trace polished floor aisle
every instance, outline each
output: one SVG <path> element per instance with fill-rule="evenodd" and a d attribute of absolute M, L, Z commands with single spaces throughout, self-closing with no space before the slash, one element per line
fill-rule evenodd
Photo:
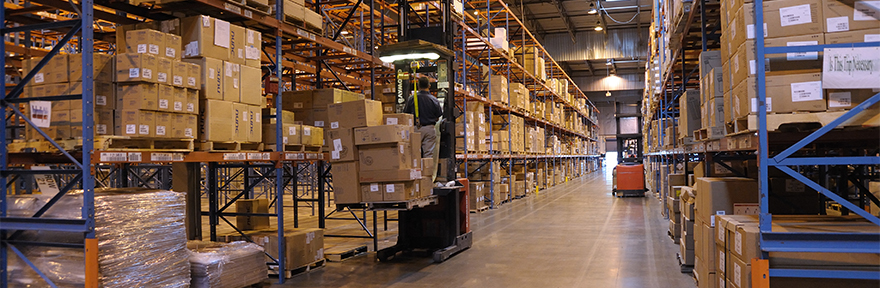
<path fill-rule="evenodd" d="M 609 287 L 696 287 L 690 275 L 680 273 L 675 255 L 679 248 L 667 235 L 668 223 L 660 214 L 660 204 L 654 197 L 638 198 L 616 198 L 611 195 L 611 175 L 600 172 L 591 174 L 480 214 L 471 214 L 471 224 L 475 241 L 472 248 L 440 264 L 434 264 L 427 258 L 405 258 L 386 263 L 376 262 L 374 253 L 327 266 L 290 279 L 282 287 Z"/>

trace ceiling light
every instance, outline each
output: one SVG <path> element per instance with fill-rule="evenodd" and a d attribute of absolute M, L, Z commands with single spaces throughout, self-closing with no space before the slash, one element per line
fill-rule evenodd
<path fill-rule="evenodd" d="M 477 10 L 475 10 L 474 13 L 474 15 L 479 15 L 479 11 Z"/>
<path fill-rule="evenodd" d="M 595 4 L 591 2 L 589 6 L 590 8 L 587 13 L 590 14 L 597 14 L 598 12 L 599 11 L 595 8 Z"/>
<path fill-rule="evenodd" d="M 606 61 L 606 65 L 607 65 L 609 66 L 613 64 L 613 60 L 611 59 L 607 59 Z"/>
<path fill-rule="evenodd" d="M 598 26 L 593 29 L 596 31 L 602 31 L 603 29 L 603 27 L 602 26 Z"/>
<path fill-rule="evenodd" d="M 343 31 L 342 30 L 341 35 L 347 35 L 350 33 L 347 31 Z"/>
<path fill-rule="evenodd" d="M 611 92 L 609 91 L 607 91 L 605 95 L 606 97 L 610 97 L 611 96 Z"/>

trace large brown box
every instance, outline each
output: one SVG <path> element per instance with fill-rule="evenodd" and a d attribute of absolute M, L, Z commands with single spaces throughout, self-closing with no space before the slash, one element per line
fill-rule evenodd
<path fill-rule="evenodd" d="M 361 183 L 380 182 L 391 182 L 402 181 L 417 180 L 422 177 L 422 172 L 418 169 L 381 169 L 377 170 L 362 170 L 359 174 L 359 180 Z"/>
<path fill-rule="evenodd" d="M 118 84 L 116 93 L 117 101 L 116 108 L 120 110 L 135 110 L 139 109 L 146 110 L 158 110 L 158 92 L 159 88 L 157 84 L 147 83 L 139 83 L 135 84 L 127 85 Z"/>
<path fill-rule="evenodd" d="M 158 66 L 157 57 L 151 54 L 125 53 L 116 55 L 116 75 L 115 77 L 117 82 L 157 82 L 156 71 Z"/>
<path fill-rule="evenodd" d="M 160 84 L 158 87 L 157 99 L 156 103 L 157 103 L 156 110 L 158 111 L 169 112 L 173 111 L 174 100 L 175 96 L 175 88 L 169 85 Z"/>
<path fill-rule="evenodd" d="M 240 65 L 232 62 L 224 61 L 223 65 L 224 67 L 223 73 L 224 77 L 223 82 L 223 99 L 227 101 L 231 101 L 236 102 L 240 101 L 240 91 L 241 87 L 240 80 Z"/>
<path fill-rule="evenodd" d="M 282 123 L 282 143 L 286 145 L 298 145 L 302 144 L 301 139 L 301 134 L 300 130 L 301 128 L 299 124 L 294 124 Z M 276 141 L 276 125 L 273 123 L 267 123 L 267 121 L 264 121 L 262 127 L 262 140 L 264 144 L 275 146 L 277 142 Z"/>
<path fill-rule="evenodd" d="M 231 26 L 228 22 L 212 18 L 212 17 L 201 15 L 182 19 L 180 32 L 182 30 L 181 40 L 183 48 L 183 58 L 190 58 L 209 57 L 221 60 L 228 60 L 230 55 L 229 51 L 230 43 L 229 33 Z M 222 37 L 217 38 L 218 35 Z"/>
<path fill-rule="evenodd" d="M 143 137 L 154 137 L 155 133 L 154 129 L 156 117 L 156 112 L 140 110 L 117 110 L 115 113 L 115 134 L 120 136 Z"/>
<path fill-rule="evenodd" d="M 288 91 L 282 92 L 282 109 L 287 110 L 293 111 L 303 109 L 309 109 L 313 108 L 313 98 L 314 90 L 301 90 L 297 91 Z"/>
<path fill-rule="evenodd" d="M 357 148 L 355 145 L 355 141 L 353 131 L 351 128 L 341 128 L 339 129 L 332 129 L 328 130 L 328 140 L 330 141 L 329 145 L 331 149 L 331 158 L 330 162 L 336 162 L 357 161 Z"/>
<path fill-rule="evenodd" d="M 110 110 L 94 110 L 94 135 L 112 135 L 114 132 L 114 111 Z M 82 120 L 83 110 L 78 108 L 76 109 L 69 110 L 69 117 L 70 133 L 71 137 L 82 137 Z"/>
<path fill-rule="evenodd" d="M 328 126 L 324 124 L 327 120 L 327 108 L 312 108 L 310 109 L 295 109 L 295 119 L 307 125 L 311 125 L 317 127 L 323 127 Z"/>
<path fill-rule="evenodd" d="M 67 82 L 70 80 L 69 75 L 70 75 L 68 59 L 68 55 L 64 54 L 59 54 L 51 58 L 48 62 L 39 72 L 35 74 L 30 84 L 38 84 L 61 83 Z M 30 72 L 44 57 L 32 57 L 34 58 L 27 59 L 23 61 L 23 73 L 26 74 Z"/>
<path fill-rule="evenodd" d="M 875 34 L 880 33 L 880 14 L 878 6 L 876 2 L 857 0 L 822 0 L 823 17 L 826 25 L 824 32 L 831 34 L 834 33 L 855 30 L 873 29 Z"/>
<path fill-rule="evenodd" d="M 170 84 L 176 87 L 187 87 L 186 81 L 188 80 L 189 74 L 190 63 L 179 61 L 181 60 L 173 60 L 172 63 L 171 75 L 171 79 Z"/>
<path fill-rule="evenodd" d="M 332 169 L 334 178 L 333 182 L 334 204 L 353 204 L 362 202 L 362 194 L 360 189 L 360 185 L 358 173 L 358 161 L 350 161 L 346 162 L 335 162 Z"/>
<path fill-rule="evenodd" d="M 403 142 L 407 142 L 414 138 L 413 135 L 413 126 L 397 125 L 383 125 L 379 126 L 355 128 L 353 133 L 354 145 L 364 145 L 381 144 Z"/>
<path fill-rule="evenodd" d="M 165 33 L 150 29 L 141 29 L 137 30 L 130 30 L 125 32 L 125 44 L 127 53 L 148 54 L 152 55 L 156 57 L 164 56 L 165 52 Z"/>
<path fill-rule="evenodd" d="M 701 177 L 696 180 L 697 200 L 695 210 L 696 218 L 711 227 L 715 227 L 715 215 L 733 214 L 733 209 L 735 203 L 758 203 L 758 198 L 757 181 L 749 178 L 731 177 L 718 178 L 708 177 Z"/>
<path fill-rule="evenodd" d="M 421 180 L 385 183 L 376 183 L 362 184 L 361 187 L 364 202 L 391 201 L 404 201 L 419 198 L 420 196 L 420 185 Z M 381 200 L 378 199 L 378 194 L 381 194 Z"/>
<path fill-rule="evenodd" d="M 345 128 L 352 128 L 374 126 L 382 125 L 382 111 L 381 102 L 370 100 L 361 100 L 357 101 L 351 101 L 328 105 L 328 118 L 330 129 Z"/>
<path fill-rule="evenodd" d="M 203 77 L 202 66 L 196 63 L 184 62 L 187 67 L 187 76 L 185 80 L 185 87 L 192 89 L 203 89 L 202 82 Z M 215 79 L 210 77 L 209 77 L 209 79 Z"/>
<path fill-rule="evenodd" d="M 269 213 L 269 199 L 240 199 L 235 201 L 237 213 Z M 240 215 L 236 217 L 236 225 L 239 230 L 254 230 L 270 228 L 269 220 L 269 216 L 258 216 Z"/>
<path fill-rule="evenodd" d="M 400 142 L 402 143 L 382 144 L 374 145 L 367 147 L 359 147 L 359 154 L 358 159 L 361 171 L 390 170 L 399 170 L 412 168 L 411 149 L 409 142 Z"/>
<path fill-rule="evenodd" d="M 700 107 L 701 97 L 698 90 L 688 90 L 679 98 L 681 110 L 679 120 L 679 138 L 692 136 L 693 131 L 701 129 L 701 114 Z"/>
<path fill-rule="evenodd" d="M 773 75 L 801 73 L 816 71 L 822 68 L 822 52 L 805 52 L 803 53 L 769 54 L 765 55 L 765 71 Z M 733 75 L 733 83 L 738 84 L 747 78 L 755 74 L 757 67 L 754 40 L 748 40 L 740 46 L 732 57 L 730 64 Z M 766 39 L 765 44 L 766 47 L 784 46 L 825 45 L 824 37 L 822 33 L 794 36 Z"/>
<path fill-rule="evenodd" d="M 184 61 L 198 65 L 200 76 L 196 80 L 202 84 L 199 86 L 200 92 L 199 94 L 201 99 L 209 99 L 224 100 L 224 61 L 215 58 L 204 57 L 206 58 L 188 59 L 184 59 Z M 190 67 L 190 72 L 194 72 L 195 68 Z"/>
<path fill-rule="evenodd" d="M 261 64 L 262 50 L 262 39 L 261 32 L 249 29 L 246 29 L 245 52 L 245 57 L 246 65 L 251 67 L 255 67 L 259 68 Z"/>
<path fill-rule="evenodd" d="M 106 82 L 93 82 L 94 100 L 94 108 L 100 110 L 109 110 L 116 109 L 117 102 L 116 95 L 116 87 L 112 83 Z M 55 95 L 65 95 L 82 94 L 82 82 L 76 81 L 78 82 L 70 82 L 68 90 L 60 93 L 56 93 Z M 65 101 L 56 101 L 62 103 L 68 103 L 71 109 L 79 109 L 83 107 L 82 100 L 69 100 Z M 53 108 L 55 104 L 53 101 Z"/>
<path fill-rule="evenodd" d="M 251 105 L 264 106 L 266 101 L 262 95 L 261 84 L 261 69 L 242 65 L 240 67 L 240 81 L 241 85 L 239 102 Z"/>
<path fill-rule="evenodd" d="M 235 120 L 232 127 L 233 131 L 233 141 L 242 142 L 248 142 L 248 114 L 250 108 L 245 104 L 234 102 L 233 105 L 233 111 Z"/>
<path fill-rule="evenodd" d="M 230 54 L 228 60 L 229 61 L 237 64 L 244 65 L 246 64 L 245 57 L 245 45 L 246 29 L 240 26 L 232 24 L 229 31 L 229 52 Z"/>
<path fill-rule="evenodd" d="M 302 145 L 319 146 L 323 145 L 323 133 L 324 129 L 320 127 L 316 127 L 307 125 L 301 125 L 301 139 Z"/>
<path fill-rule="evenodd" d="M 763 2 L 764 28 L 765 38 L 772 38 L 812 34 L 823 33 L 825 21 L 822 15 L 822 0 L 775 0 Z M 754 3 L 745 3 L 738 10 L 734 19 L 730 21 L 730 28 L 724 31 L 731 31 L 731 47 L 737 47 L 749 39 L 755 39 L 754 16 Z"/>
<path fill-rule="evenodd" d="M 93 53 L 93 79 L 97 82 L 104 82 L 109 83 L 113 82 L 114 70 L 113 68 L 114 62 L 113 56 L 101 53 Z M 82 54 L 67 54 L 68 61 L 69 77 L 70 82 L 81 81 L 82 79 Z"/>
<path fill-rule="evenodd" d="M 157 57 L 157 67 L 155 72 L 156 78 L 156 82 L 160 84 L 168 85 L 172 85 L 173 77 L 172 70 L 173 72 L 173 65 L 174 61 L 171 59 L 163 57 Z"/>
<path fill-rule="evenodd" d="M 162 112 L 156 112 L 155 116 L 155 129 L 154 136 L 158 138 L 170 138 L 172 133 L 173 115 L 172 113 Z"/>
<path fill-rule="evenodd" d="M 164 45 L 165 43 L 165 48 L 161 56 L 169 59 L 173 59 L 177 60 L 181 58 L 180 50 L 182 47 L 181 40 L 181 36 L 172 34 L 166 33 L 164 35 L 165 40 Z"/>
<path fill-rule="evenodd" d="M 247 105 L 249 110 L 247 116 L 247 142 L 258 143 L 262 141 L 262 114 L 261 107 L 253 105 Z"/>
<path fill-rule="evenodd" d="M 292 270 L 297 269 L 324 259 L 323 229 L 311 228 L 301 228 L 297 229 L 285 229 L 284 235 L 285 249 L 281 251 L 285 256 L 285 267 Z M 251 236 L 255 243 L 262 243 L 266 253 L 275 257 L 279 255 L 277 231 L 270 231 L 268 232 L 262 232 L 256 235 Z M 268 257 L 266 261 L 271 261 Z"/>
<path fill-rule="evenodd" d="M 173 116 L 173 122 L 171 126 L 172 129 L 171 134 L 171 138 L 184 139 L 191 139 L 195 138 L 195 131 L 197 131 L 198 123 L 198 116 L 191 114 L 179 114 L 175 113 Z"/>
<path fill-rule="evenodd" d="M 185 109 L 185 113 L 192 114 L 199 114 L 199 99 L 198 90 L 192 89 L 187 88 L 185 91 L 186 103 Z"/>
<path fill-rule="evenodd" d="M 171 104 L 171 111 L 175 113 L 186 113 L 187 103 L 187 94 L 185 88 L 173 87 L 172 89 L 173 93 L 171 99 L 172 99 Z"/>
<path fill-rule="evenodd" d="M 218 100 L 209 99 L 201 101 L 200 105 L 199 132 L 199 140 L 204 141 L 224 142 L 233 141 L 235 134 L 234 126 L 236 120 L 236 116 L 233 110 L 233 102 Z"/>
<path fill-rule="evenodd" d="M 873 42 L 880 41 L 880 30 L 876 29 L 866 29 L 860 30 L 841 32 L 831 33 L 825 33 L 824 35 L 826 44 L 854 43 Z"/>
<path fill-rule="evenodd" d="M 414 115 L 407 113 L 386 113 L 382 115 L 383 121 L 382 120 L 383 125 L 399 125 L 414 126 Z"/>
<path fill-rule="evenodd" d="M 810 73 L 806 74 L 782 75 L 767 75 L 766 80 L 767 112 L 787 113 L 798 111 L 825 111 L 827 108 L 823 90 L 821 88 L 821 73 Z M 737 86 L 732 93 L 732 105 L 731 110 L 736 118 L 757 113 L 755 77 L 750 77 Z M 796 99 L 804 101 L 792 101 Z"/>

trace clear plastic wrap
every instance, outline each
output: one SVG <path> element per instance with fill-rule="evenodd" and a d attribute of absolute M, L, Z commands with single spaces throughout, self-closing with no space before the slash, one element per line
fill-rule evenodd
<path fill-rule="evenodd" d="M 185 194 L 170 191 L 134 188 L 119 189 L 97 189 L 95 195 L 95 211 L 96 237 L 99 242 L 99 266 L 101 287 L 189 287 L 190 281 L 189 252 L 186 248 L 186 234 L 184 225 L 185 205 Z M 84 255 L 81 249 L 65 249 L 34 246 L 22 251 L 35 265 L 59 286 L 84 286 Z M 81 191 L 71 191 L 46 212 L 45 218 L 81 219 L 82 196 Z M 10 214 L 17 215 L 31 215 L 48 201 L 49 197 L 34 196 L 11 196 L 13 205 Z M 22 278 L 11 277 L 19 285 L 38 285 L 33 287 L 40 287 L 44 281 L 17 257 L 11 256 L 11 271 Z M 72 240 L 82 244 L 84 236 L 68 233 L 63 235 L 41 232 L 37 233 L 26 233 L 22 237 L 32 241 L 65 242 Z"/>
<path fill-rule="evenodd" d="M 192 271 L 192 287 L 231 288 L 243 287 L 259 283 L 266 279 L 268 274 L 263 248 L 255 244 L 241 241 L 226 243 L 199 241 L 190 241 L 187 246 L 192 250 L 189 259 Z"/>

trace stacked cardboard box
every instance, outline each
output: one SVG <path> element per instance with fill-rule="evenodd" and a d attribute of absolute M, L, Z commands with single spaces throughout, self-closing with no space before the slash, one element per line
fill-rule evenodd
<path fill-rule="evenodd" d="M 701 79 L 700 77 L 701 112 L 702 118 L 701 127 L 707 129 L 708 139 L 719 139 L 726 134 L 726 122 L 724 112 L 723 85 L 723 80 L 721 52 L 716 50 L 702 52 L 700 56 L 700 67 Z"/>
<path fill-rule="evenodd" d="M 525 139 L 525 133 L 524 118 L 514 115 L 492 115 L 492 125 L 491 129 L 494 133 L 493 136 L 499 135 L 500 141 L 503 141 L 509 139 L 503 137 L 508 137 L 513 141 L 510 141 L 510 153 L 520 153 L 525 152 L 525 145 L 524 141 L 519 141 L 516 139 Z M 500 144 L 502 149 L 506 147 L 505 144 Z"/>
<path fill-rule="evenodd" d="M 82 58 L 80 54 L 62 54 L 54 57 L 37 73 L 21 94 L 22 98 L 82 94 Z M 113 57 L 105 54 L 94 54 L 93 67 L 93 83 L 94 99 L 95 135 L 114 135 L 114 115 L 113 111 L 116 107 L 116 93 L 113 81 Z M 65 139 L 83 136 L 81 129 L 82 124 L 83 108 L 82 100 L 52 101 L 49 105 L 25 105 L 27 114 L 33 119 L 50 119 L 49 126 L 42 125 L 41 129 L 52 139 Z M 23 73 L 28 74 L 41 61 L 42 57 L 27 59 L 23 61 Z M 24 130 L 28 139 L 41 139 L 34 129 L 29 126 Z"/>
<path fill-rule="evenodd" d="M 471 182 L 469 185 L 469 193 L 468 197 L 469 201 L 469 210 L 479 210 L 485 208 L 487 199 L 485 193 L 489 190 L 485 182 Z"/>
<path fill-rule="evenodd" d="M 462 117 L 458 118 L 456 124 L 456 151 L 472 151 L 481 152 L 489 150 L 486 142 L 490 128 L 487 124 L 485 114 L 485 107 L 482 102 L 468 102 L 466 110 Z"/>
<path fill-rule="evenodd" d="M 396 113 L 397 97 L 397 90 L 395 84 L 387 84 L 381 85 L 377 84 L 375 87 L 376 91 L 376 95 L 372 95 L 372 90 L 366 89 L 363 91 L 367 98 L 372 98 L 374 100 L 382 102 L 383 109 L 383 113 Z"/>
<path fill-rule="evenodd" d="M 516 58 L 524 60 L 522 65 L 525 70 L 530 74 L 534 76 L 539 79 L 546 80 L 545 60 L 538 50 L 534 47 L 522 47 L 516 51 Z"/>
<path fill-rule="evenodd" d="M 309 27 L 317 32 L 322 32 L 323 18 L 320 14 L 305 7 L 305 1 L 301 0 L 284 0 L 283 6 L 284 8 L 282 12 L 288 21 L 301 21 L 308 25 Z M 269 7 L 275 7 L 275 0 L 269 0 Z"/>
<path fill-rule="evenodd" d="M 302 139 L 302 124 L 296 124 L 295 117 L 295 113 L 291 111 L 282 110 L 281 121 L 282 125 L 281 132 L 281 137 L 283 145 L 299 145 L 303 144 Z M 276 122 L 277 124 L 276 109 L 274 108 L 262 108 L 262 138 L 263 143 L 267 145 L 266 149 L 274 149 L 277 143 Z"/>
<path fill-rule="evenodd" d="M 510 83 L 510 106 L 516 108 L 523 110 L 529 110 L 530 96 L 529 91 L 526 86 L 521 83 Z"/>
<path fill-rule="evenodd" d="M 678 123 L 677 127 L 679 139 L 689 137 L 693 137 L 693 132 L 701 129 L 701 111 L 700 106 L 701 100 L 701 96 L 698 90 L 686 90 L 684 94 L 679 98 L 680 116 L 678 119 Z M 666 143 L 669 144 L 673 142 L 671 141 Z"/>
<path fill-rule="evenodd" d="M 246 241 L 252 242 L 261 246 L 268 255 L 265 257 L 266 261 L 274 261 L 269 256 L 276 257 L 280 253 L 285 255 L 285 267 L 292 270 L 306 266 L 324 259 L 324 234 L 323 229 L 311 228 L 296 228 L 292 229 L 285 229 L 283 238 L 284 246 L 279 252 L 278 241 L 278 230 L 265 230 L 245 231 L 244 236 L 236 232 L 231 234 L 218 236 L 218 240 L 223 242 Z"/>
<path fill-rule="evenodd" d="M 695 212 L 695 198 L 694 189 L 689 186 L 682 186 L 679 198 L 681 221 L 681 233 L 679 258 L 682 265 L 693 266 L 695 265 L 695 221 L 696 217 Z"/>
<path fill-rule="evenodd" d="M 512 93 L 508 93 L 509 89 L 508 84 L 508 78 L 504 75 L 489 75 L 488 79 L 489 85 L 489 98 L 493 101 L 498 102 L 505 105 L 510 105 L 511 102 L 509 100 Z"/>
<path fill-rule="evenodd" d="M 380 126 L 383 122 L 380 102 L 371 100 L 361 100 L 356 101 L 342 102 L 327 105 L 329 112 L 326 119 L 332 123 L 331 128 L 327 134 L 328 144 L 331 148 L 330 152 L 334 175 L 334 201 L 338 204 L 362 203 L 360 188 L 361 184 L 358 146 L 356 144 L 355 130 L 367 127 Z M 409 137 L 411 131 L 405 131 Z M 363 138 L 369 138 L 368 134 Z"/>

